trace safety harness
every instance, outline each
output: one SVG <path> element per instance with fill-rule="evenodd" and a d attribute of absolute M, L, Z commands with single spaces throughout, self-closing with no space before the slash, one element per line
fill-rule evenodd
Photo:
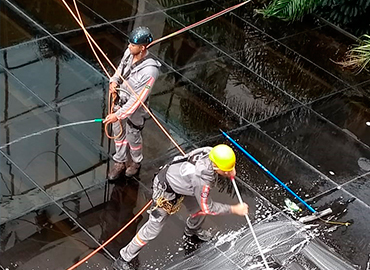
<path fill-rule="evenodd" d="M 195 165 L 196 160 L 195 155 L 193 156 L 186 157 L 176 160 L 174 160 L 162 167 L 161 167 L 159 173 L 158 171 L 157 177 L 159 181 L 162 186 L 164 191 L 175 194 L 175 199 L 171 200 L 169 200 L 163 197 L 163 195 L 159 196 L 156 201 L 156 206 L 151 210 L 154 210 L 159 207 L 166 211 L 169 215 L 170 215 L 174 214 L 180 210 L 181 204 L 184 198 L 184 196 L 176 193 L 177 192 L 174 192 L 169 183 L 166 177 L 167 172 L 169 168 L 171 165 L 180 163 L 185 162 L 189 162 L 194 165 Z"/>

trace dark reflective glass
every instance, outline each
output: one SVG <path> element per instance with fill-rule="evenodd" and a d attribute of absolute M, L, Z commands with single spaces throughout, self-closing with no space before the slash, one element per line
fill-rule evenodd
<path fill-rule="evenodd" d="M 370 167 L 370 160 L 365 158 L 359 158 L 358 163 L 361 168 L 365 174 L 361 177 L 352 181 L 345 185 L 346 189 L 347 190 L 352 194 L 365 203 L 368 204 L 370 203 L 370 199 L 367 191 L 369 187 L 370 179 L 370 173 L 369 175 Z"/>
<path fill-rule="evenodd" d="M 32 24 L 27 20 L 11 8 L 5 4 L 5 0 L 0 3 L 0 23 L 1 27 L 0 36 L 0 48 L 5 48 L 9 46 L 19 44 L 17 43 L 24 42 L 36 38 L 43 36 L 46 34 L 33 24 Z"/>
<path fill-rule="evenodd" d="M 237 10 L 212 20 L 212 27 L 207 24 L 202 24 L 191 30 L 191 31 L 200 36 L 205 40 L 214 46 L 227 53 L 237 52 L 247 48 L 261 45 L 272 40 L 260 30 L 236 14 L 240 12 Z M 174 9 L 166 12 L 171 19 L 185 26 L 191 25 L 197 22 L 223 10 L 221 5 L 211 2 L 203 1 L 192 5 Z M 241 9 L 245 9 L 244 5 Z"/>
<path fill-rule="evenodd" d="M 320 198 L 319 202 L 322 207 L 321 209 L 329 207 L 333 209 L 332 221 L 347 222 L 351 224 L 349 227 L 345 226 L 340 226 L 328 223 L 324 223 L 320 226 L 324 227 L 320 231 L 320 238 L 325 238 L 325 241 L 329 246 L 338 247 L 334 250 L 345 259 L 359 265 L 365 265 L 368 260 L 368 256 L 362 252 L 366 249 L 366 253 L 370 250 L 369 246 L 370 238 L 367 232 L 367 225 L 369 222 L 370 213 L 368 205 L 364 204 L 360 190 L 366 188 L 366 185 L 359 186 L 358 184 L 363 183 L 364 180 L 370 180 L 367 178 L 363 178 L 352 183 L 344 185 L 342 189 L 337 190 Z M 348 248 L 342 246 L 344 242 L 349 245 Z M 356 190 L 352 189 L 357 186 Z"/>
<path fill-rule="evenodd" d="M 342 270 L 367 267 L 369 250 L 368 201 L 369 155 L 368 72 L 357 73 L 343 69 L 336 62 L 343 60 L 346 50 L 356 42 L 350 34 L 329 24 L 317 16 L 306 16 L 302 21 L 288 22 L 271 18 L 267 19 L 254 12 L 266 4 L 251 1 L 242 7 L 176 36 L 172 36 L 150 48 L 150 56 L 162 61 L 161 71 L 150 98 L 150 106 L 154 115 L 186 153 L 198 146 L 213 146 L 219 143 L 229 143 L 220 133 L 219 128 L 225 130 L 276 176 L 318 211 L 331 207 L 334 214 L 323 218 L 333 221 L 351 221 L 349 227 L 318 220 L 306 227 L 294 220 L 301 216 L 311 214 L 296 199 L 237 149 L 236 182 L 243 198 L 249 205 L 249 215 L 258 239 L 271 263 L 283 265 L 287 269 L 320 268 Z M 139 174 L 131 179 L 122 177 L 112 183 L 106 182 L 106 175 L 112 165 L 113 141 L 106 139 L 102 123 L 82 121 L 106 117 L 108 105 L 108 78 L 89 47 L 83 32 L 61 2 L 53 0 L 41 1 L 8 0 L 1 2 L 0 112 L 1 232 L 0 269 L 66 269 L 105 242 L 129 221 L 150 200 L 152 180 L 158 169 L 180 153 L 153 120 L 148 120 L 143 131 L 144 158 Z M 182 235 L 188 214 L 183 207 L 178 214 L 171 216 L 161 234 L 144 248 L 139 256 L 140 269 L 256 269 L 263 265 L 245 218 L 233 215 L 207 217 L 204 227 L 210 228 L 216 236 L 208 245 Z M 232 0 L 190 0 L 102 1 L 80 0 L 77 4 L 89 32 L 116 66 L 127 46 L 127 36 L 136 26 L 147 25 L 157 40 L 240 2 Z M 85 269 L 107 269 L 119 252 L 149 217 L 145 212 L 130 227 L 80 268 Z M 214 201 L 231 204 L 239 203 L 230 179 L 220 177 L 211 193 Z M 284 202 L 287 197 L 298 204 L 304 211 L 296 213 L 288 211 Z M 114 70 L 103 60 L 110 75 Z M 74 1 L 66 0 L 72 8 Z"/>
<path fill-rule="evenodd" d="M 98 247 L 98 244 L 84 231 L 79 227 L 58 207 L 54 205 L 42 207 L 36 205 L 32 210 L 1 224 L 1 249 L 0 253 L 1 257 L 0 264 L 5 269 L 35 269 L 39 268 L 48 269 L 66 269 L 74 264 Z M 111 264 L 111 260 L 105 251 L 101 251 L 82 265 L 90 269 L 101 269 Z M 38 197 L 40 203 L 42 198 L 39 193 Z"/>
<path fill-rule="evenodd" d="M 312 108 L 319 113 L 341 128 L 346 132 L 365 143 L 366 145 L 370 145 L 370 130 L 368 121 L 370 118 L 370 114 L 369 110 L 370 106 L 370 97 L 368 93 L 369 89 L 369 83 L 366 83 L 356 86 L 356 90 L 352 89 L 346 89 L 339 93 L 313 103 Z"/>
<path fill-rule="evenodd" d="M 51 38 L 44 38 L 28 44 L 24 46 L 20 46 L 7 50 L 7 60 L 2 59 L 1 63 L 20 81 L 47 103 L 57 100 L 61 100 L 69 98 L 75 94 L 79 94 L 84 91 L 92 93 L 97 87 L 100 91 L 103 85 L 107 82 L 100 73 L 93 69 L 86 62 Z"/>
<path fill-rule="evenodd" d="M 306 103 L 312 101 L 330 93 L 334 93 L 347 87 L 347 85 L 326 71 L 316 66 L 302 57 L 277 42 L 273 42 L 263 46 L 250 48 L 239 54 L 236 58 L 254 73 L 266 80 L 284 92 L 290 95 L 302 103 Z"/>
<path fill-rule="evenodd" d="M 27 115 L 31 114 L 36 111 L 42 110 L 46 108 L 46 104 L 45 104 L 39 99 L 37 95 L 34 95 L 28 91 L 26 86 L 22 84 L 19 80 L 7 71 L 9 68 L 7 70 L 3 70 L 0 74 L 0 81 L 1 89 L 3 89 L 0 94 L 3 102 L 2 106 L 3 110 L 1 112 L 1 123 L 5 129 L 8 129 L 10 124 L 18 119 L 27 118 Z M 1 136 L 1 145 L 9 141 L 8 135 L 4 136 Z M 2 134 L 6 134 L 6 131 L 2 129 Z"/>
<path fill-rule="evenodd" d="M 126 18 L 130 18 L 142 15 L 150 12 L 154 12 L 156 9 L 150 2 L 152 1 L 143 1 L 139 3 L 135 1 L 127 0 L 120 0 L 118 1 L 114 0 L 102 1 L 88 0 L 79 1 L 79 6 L 85 6 L 104 20 L 108 21 L 119 20 L 123 20 Z"/>
<path fill-rule="evenodd" d="M 241 8 L 235 10 L 233 13 L 240 18 L 246 21 L 250 25 L 265 34 L 274 39 L 282 39 L 307 31 L 308 29 L 320 27 L 326 24 L 313 16 L 306 16 L 301 20 L 291 22 L 285 21 L 272 17 L 268 18 L 264 18 L 263 15 L 257 13 L 256 10 L 266 7 L 266 3 L 260 2 L 253 2 L 251 1 L 245 5 Z M 240 2 L 236 1 L 231 1 L 218 0 L 214 1 L 211 1 L 216 3 L 224 9 L 236 4 Z"/>
<path fill-rule="evenodd" d="M 288 38 L 282 39 L 281 42 L 291 49 L 295 51 L 335 76 L 340 80 L 341 80 L 348 84 L 353 85 L 363 82 L 366 80 L 370 79 L 369 73 L 365 72 L 358 73 L 354 70 L 344 68 L 339 64 L 345 60 L 345 55 L 349 48 L 351 48 L 356 42 L 353 37 L 340 32 L 330 26 L 325 26 L 320 28 L 310 30 Z"/>
<path fill-rule="evenodd" d="M 62 1 L 52 1 L 48 0 L 34 1 L 20 0 L 11 1 L 15 4 L 15 8 L 20 12 L 25 12 L 38 27 L 46 30 L 53 33 L 66 31 L 75 29 L 79 28 L 79 24 L 75 20 L 63 3 Z M 104 22 L 103 20 L 90 10 L 82 5 L 78 5 L 80 15 L 82 19 L 85 26 L 89 26 Z M 76 17 L 78 16 L 74 8 L 73 1 L 69 0 L 70 1 L 66 1 L 70 6 L 71 10 L 74 12 Z"/>
<path fill-rule="evenodd" d="M 315 196 L 336 186 L 330 180 L 309 164 L 299 158 L 295 154 L 269 138 L 262 132 L 252 127 L 228 134 L 234 139 L 251 155 L 294 192 L 304 200 Z M 266 173 L 243 153 L 236 148 L 238 164 L 237 170 L 239 177 L 249 185 L 265 196 L 276 205 L 283 207 L 285 198 L 294 198 L 289 192 L 282 187 L 279 183 Z M 261 125 L 263 130 L 265 124 L 263 121 Z"/>
<path fill-rule="evenodd" d="M 28 212 L 50 204 L 51 200 L 40 190 L 34 185 L 27 176 L 21 172 L 17 166 L 3 155 L 1 155 L 0 163 L 1 169 L 0 178 L 1 176 L 1 205 L 0 203 L 1 211 L 1 224 L 5 223 L 14 219 L 28 214 Z M 8 152 L 8 149 L 3 149 L 4 152 Z"/>
<path fill-rule="evenodd" d="M 276 119 L 273 118 L 261 124 L 261 129 L 278 141 L 294 153 L 298 155 L 305 160 L 315 168 L 331 179 L 340 184 L 354 178 L 358 175 L 364 174 L 357 162 L 358 158 L 369 156 L 369 151 L 367 146 L 352 137 L 341 129 L 332 125 L 332 124 L 315 113 L 305 108 L 299 108 L 280 116 Z M 339 157 L 339 162 L 335 157 Z"/>

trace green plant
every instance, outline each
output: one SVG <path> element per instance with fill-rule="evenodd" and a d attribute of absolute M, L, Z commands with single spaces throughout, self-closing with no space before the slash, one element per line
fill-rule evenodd
<path fill-rule="evenodd" d="M 272 17 L 276 17 L 282 20 L 287 21 L 293 21 L 302 18 L 306 14 L 311 13 L 316 7 L 319 4 L 320 0 L 273 0 L 266 8 L 262 9 L 256 10 L 256 12 L 261 14 L 267 18 Z"/>
<path fill-rule="evenodd" d="M 368 70 L 368 68 L 370 60 L 370 36 L 365 34 L 359 40 L 359 45 L 351 49 L 347 52 L 345 57 L 345 61 L 337 63 L 345 67 L 357 70 L 359 74 L 363 69 Z"/>

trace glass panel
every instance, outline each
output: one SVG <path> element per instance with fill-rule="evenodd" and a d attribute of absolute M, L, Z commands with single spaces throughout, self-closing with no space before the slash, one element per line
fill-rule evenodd
<path fill-rule="evenodd" d="M 0 87 L 5 90 L 0 92 L 0 99 L 2 102 L 2 109 L 0 114 L 1 118 L 1 123 L 5 125 L 9 120 L 9 122 L 16 121 L 16 119 L 26 118 L 28 114 L 37 113 L 41 113 L 45 109 L 46 105 L 39 98 L 28 91 L 25 86 L 10 74 L 6 71 L 0 72 Z M 1 144 L 5 144 L 4 137 L 5 136 L 1 136 Z M 9 127 L 6 125 L 3 127 L 6 129 Z"/>
<path fill-rule="evenodd" d="M 227 53 L 233 53 L 251 47 L 260 46 L 267 42 L 273 41 L 261 31 L 240 17 L 235 15 L 236 10 L 219 17 L 208 23 L 202 24 L 191 30 L 215 46 Z M 182 24 L 182 27 L 190 25 L 223 10 L 223 8 L 217 4 L 208 1 L 204 1 L 192 5 L 188 5 L 183 7 L 170 10 L 166 12 L 171 19 Z M 239 9 L 243 9 L 246 7 L 244 6 Z"/>
<path fill-rule="evenodd" d="M 125 29 L 121 29 L 122 32 L 117 28 L 110 25 L 101 25 L 103 26 L 93 28 L 88 30 L 90 34 L 105 53 L 106 55 L 116 67 L 117 67 L 125 49 L 127 48 L 128 44 L 128 40 L 127 36 L 122 33 L 127 33 L 130 31 L 129 28 Z M 91 64 L 103 74 L 105 74 L 94 54 L 86 39 L 85 35 L 80 31 L 74 31 L 72 32 L 55 35 L 62 42 L 69 45 L 68 46 L 86 61 Z M 98 52 L 98 55 L 105 67 L 108 71 L 111 76 L 113 74 L 113 70 L 105 59 Z M 127 27 L 131 26 L 129 24 L 121 23 Z"/>
<path fill-rule="evenodd" d="M 207 0 L 148 0 L 149 3 L 153 5 L 162 9 L 175 8 L 182 7 L 180 6 L 187 5 L 193 5 L 193 3 L 201 2 Z"/>
<path fill-rule="evenodd" d="M 346 184 L 345 185 L 345 189 L 349 191 L 349 192 L 368 205 L 370 204 L 370 198 L 368 195 L 368 191 L 370 187 L 370 160 L 365 158 L 363 158 L 358 160 L 358 163 L 361 168 L 365 174 L 357 179 Z"/>
<path fill-rule="evenodd" d="M 151 100 L 151 107 L 165 117 L 164 121 L 174 126 L 179 133 L 194 140 L 200 140 L 219 134 L 219 128 L 234 128 L 239 125 L 246 124 L 246 121 L 234 113 L 231 109 L 219 102 L 212 96 L 192 82 L 185 79 L 176 81 L 177 74 L 172 73 L 160 78 L 157 83 L 160 85 L 166 85 L 166 88 L 154 88 Z M 221 93 L 224 89 L 220 88 Z"/>
<path fill-rule="evenodd" d="M 47 189 L 47 191 L 53 198 L 59 198 L 79 190 L 82 188 L 87 188 L 100 182 L 105 181 L 106 171 L 105 161 L 107 157 L 91 145 L 89 141 L 70 126 L 63 128 L 54 128 L 60 127 L 67 123 L 58 115 L 53 112 L 45 112 L 41 114 L 37 110 L 28 114 L 26 118 L 16 118 L 9 123 L 1 125 L 1 128 L 6 130 L 9 136 L 7 145 L 2 145 L 1 148 L 5 148 L 9 156 L 32 178 L 41 186 Z M 78 175 L 79 179 L 75 179 L 74 175 Z M 24 154 L 26 150 L 27 155 Z"/>
<path fill-rule="evenodd" d="M 285 148 L 259 130 L 253 127 L 249 127 L 240 131 L 227 133 L 243 148 L 280 180 L 304 200 L 311 198 L 335 187 L 335 184 L 305 161 L 295 155 L 295 153 Z M 275 205 L 279 206 L 280 209 L 285 207 L 284 198 L 294 199 L 294 197 L 260 167 L 251 160 L 238 149 L 236 149 L 237 159 L 237 174 L 240 178 Z M 262 131 L 266 124 L 262 121 Z M 270 126 L 274 125 L 270 123 Z"/>
<path fill-rule="evenodd" d="M 150 47 L 151 56 L 162 61 L 161 74 L 154 87 L 150 103 L 154 113 L 174 138 L 187 153 L 196 146 L 228 143 L 218 130 L 224 129 L 272 172 L 317 210 L 332 207 L 335 215 L 324 217 L 334 221 L 354 221 L 349 227 L 319 221 L 308 234 L 317 236 L 313 242 L 294 219 L 309 212 L 305 209 L 297 215 L 285 211 L 284 199 L 293 197 L 237 149 L 237 185 L 250 210 L 249 215 L 261 244 L 268 252 L 269 257 L 290 269 L 317 268 L 344 270 L 354 269 L 346 260 L 365 269 L 368 264 L 369 244 L 368 208 L 369 148 L 367 121 L 367 85 L 370 78 L 366 72 L 357 75 L 342 69 L 336 64 L 353 40 L 320 18 L 307 16 L 301 21 L 293 22 L 264 18 L 254 11 L 266 4 L 250 2 L 241 8 Z M 159 168 L 180 153 L 151 120 L 147 121 L 144 133 L 144 159 L 140 173 L 132 179 L 121 178 L 114 183 L 106 183 L 106 174 L 112 166 L 108 162 L 111 143 L 105 138 L 102 123 L 84 122 L 107 115 L 107 90 L 108 80 L 93 55 L 81 30 L 59 0 L 36 1 L 9 0 L 1 3 L 0 15 L 2 47 L 0 61 L 1 111 L 0 115 L 1 185 L 1 240 L 0 269 L 66 269 L 105 241 L 132 218 L 150 198 L 152 178 Z M 205 269 L 261 268 L 259 255 L 244 217 L 233 215 L 208 217 L 203 225 L 217 234 L 210 243 L 204 244 L 183 238 L 184 222 L 189 214 L 183 207 L 178 214 L 170 217 L 161 235 L 149 243 L 139 255 L 140 269 L 182 269 L 190 266 Z M 79 5 L 83 18 L 91 33 L 111 60 L 117 65 L 127 45 L 127 35 L 136 26 L 147 25 L 158 39 L 241 1 L 146 0 L 142 1 L 119 0 L 115 1 L 80 0 Z M 230 179 L 220 178 L 211 194 L 215 201 L 231 204 L 238 203 Z M 136 223 L 106 248 L 115 256 L 149 217 L 145 212 Z M 80 268 L 107 269 L 112 262 L 108 254 L 100 252 Z M 41 186 L 50 197 L 35 188 L 36 184 Z M 55 36 L 43 37 L 48 32 Z"/>
<path fill-rule="evenodd" d="M 315 168 L 337 183 L 343 183 L 358 176 L 364 174 L 357 162 L 361 157 L 368 157 L 370 153 L 368 147 L 343 131 L 342 129 L 335 127 L 315 113 L 305 108 L 298 108 L 275 119 L 271 119 L 260 124 L 263 131 L 264 131 L 285 146 L 291 151 L 305 160 Z"/>
<path fill-rule="evenodd" d="M 66 50 L 57 42 L 49 38 L 45 38 L 32 43 L 29 43 L 23 46 L 19 46 L 6 52 L 8 56 L 7 65 L 12 73 L 25 85 L 47 103 L 59 101 L 74 94 L 75 92 L 79 93 L 82 91 L 94 92 L 95 88 L 101 89 L 104 82 L 103 75 L 96 71 L 74 54 Z M 16 69 L 11 67 L 17 66 Z"/>
<path fill-rule="evenodd" d="M 349 184 L 343 185 L 342 189 L 335 189 L 332 193 L 322 197 L 318 201 L 322 209 L 329 207 L 333 210 L 333 215 L 328 217 L 328 218 L 332 217 L 331 221 L 348 222 L 352 225 L 348 227 L 325 223 L 321 225 L 322 227 L 320 237 L 331 249 L 344 258 L 344 261 L 350 261 L 353 266 L 351 267 L 336 267 L 339 269 L 355 269 L 355 265 L 367 266 L 366 265 L 369 259 L 368 257 L 370 238 L 368 234 L 368 225 L 370 221 L 370 214 L 369 207 L 366 201 L 362 201 L 363 195 L 361 190 L 368 189 L 368 177 L 366 177 Z M 324 254 L 330 252 L 325 247 L 320 254 L 323 254 L 327 258 Z M 352 248 L 343 248 L 342 243 L 347 243 Z M 325 264 L 330 265 L 330 261 L 326 261 Z M 313 256 L 318 255 L 317 253 L 313 253 Z"/>
<path fill-rule="evenodd" d="M 76 226 L 76 224 L 63 213 L 60 208 L 55 205 L 36 209 L 23 214 L 20 216 L 1 224 L 1 248 L 0 252 L 1 260 L 1 265 L 3 269 L 66 269 L 71 266 L 91 252 L 98 246 L 87 233 Z M 82 267 L 87 267 L 91 269 L 106 269 L 105 267 L 110 266 L 112 262 L 104 251 L 101 251 L 84 263 Z"/>
<path fill-rule="evenodd" d="M 1 196 L 0 206 L 1 210 L 1 224 L 2 224 L 26 214 L 30 211 L 32 211 L 50 203 L 50 199 L 32 183 L 28 177 L 19 171 L 19 168 L 10 161 L 3 155 L 1 155 L 0 164 L 0 174 L 1 180 L 0 184 Z"/>
<path fill-rule="evenodd" d="M 13 45 L 35 38 L 45 35 L 46 34 L 35 26 L 31 24 L 16 12 L 5 5 L 4 1 L 0 1 L 0 23 L 1 27 L 0 34 L 0 48 L 4 48 Z"/>
<path fill-rule="evenodd" d="M 118 20 L 123 20 L 127 18 L 131 18 L 135 16 L 139 16 L 146 13 L 152 12 L 157 9 L 147 1 L 117 0 L 98 1 L 94 0 L 81 0 L 81 4 L 79 6 L 85 5 L 95 13 L 102 17 L 107 21 Z"/>
<path fill-rule="evenodd" d="M 40 28 L 44 28 L 52 33 L 69 30 L 76 29 L 80 27 L 68 10 L 64 5 L 62 1 L 54 0 L 26 1 L 28 0 L 16 0 L 12 1 L 22 10 L 36 22 Z M 79 11 L 85 26 L 89 26 L 104 22 L 102 20 L 88 9 L 81 5 L 79 5 Z M 68 1 L 73 12 L 75 12 L 74 8 L 73 1 Z"/>
<path fill-rule="evenodd" d="M 356 90 L 352 89 L 347 89 L 339 93 L 313 103 L 312 108 L 351 135 L 357 138 L 369 146 L 370 146 L 370 110 L 369 112 L 370 104 L 370 95 L 368 94 L 370 83 L 365 83 L 356 87 Z"/>
<path fill-rule="evenodd" d="M 295 36 L 281 40 L 285 45 L 326 70 L 341 80 L 342 80 L 349 84 L 354 85 L 370 79 L 370 75 L 366 72 L 357 73 L 356 71 L 343 68 L 339 63 L 345 60 L 345 55 L 349 48 L 353 46 L 356 42 L 350 37 L 337 30 L 330 26 L 326 26 L 321 28 L 309 30 Z"/>

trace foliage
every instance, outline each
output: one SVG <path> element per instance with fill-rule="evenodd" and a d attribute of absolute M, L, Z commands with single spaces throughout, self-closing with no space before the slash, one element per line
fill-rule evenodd
<path fill-rule="evenodd" d="M 362 71 L 364 69 L 368 70 L 369 65 L 370 61 L 370 36 L 368 35 L 363 35 L 360 39 L 360 44 L 347 52 L 345 61 L 338 63 L 344 67 L 346 67 L 354 69 L 358 71 L 358 73 Z"/>
<path fill-rule="evenodd" d="M 263 14 L 263 16 L 267 18 L 272 17 L 276 17 L 285 21 L 293 21 L 302 18 L 305 14 L 310 13 L 314 10 L 320 1 L 321 0 L 273 0 L 266 8 L 262 9 L 256 10 L 258 14 L 259 13 Z"/>
<path fill-rule="evenodd" d="M 367 33 L 370 26 L 370 18 L 368 14 L 370 10 L 370 0 L 360 0 L 356 1 L 350 0 L 272 0 L 268 6 L 263 9 L 256 11 L 262 14 L 266 17 L 276 17 L 285 21 L 294 21 L 302 18 L 306 14 L 315 13 L 326 19 L 332 23 L 358 36 Z"/>
<path fill-rule="evenodd" d="M 367 33 L 369 28 L 370 22 L 370 18 L 368 14 L 370 6 L 370 0 L 360 0 L 356 1 L 350 0 L 321 0 L 322 2 L 320 6 L 315 12 L 332 23 L 339 26 L 357 36 Z"/>
<path fill-rule="evenodd" d="M 306 14 L 314 12 L 334 24 L 355 35 L 364 35 L 360 39 L 360 45 L 350 50 L 346 53 L 346 60 L 337 64 L 362 72 L 363 69 L 368 70 L 370 59 L 370 36 L 364 33 L 368 33 L 370 26 L 370 18 L 368 14 L 370 10 L 370 0 L 360 0 L 356 1 L 350 0 L 274 0 L 265 8 L 256 12 L 263 14 L 266 17 L 276 17 L 285 21 L 294 21 L 301 18 Z"/>

